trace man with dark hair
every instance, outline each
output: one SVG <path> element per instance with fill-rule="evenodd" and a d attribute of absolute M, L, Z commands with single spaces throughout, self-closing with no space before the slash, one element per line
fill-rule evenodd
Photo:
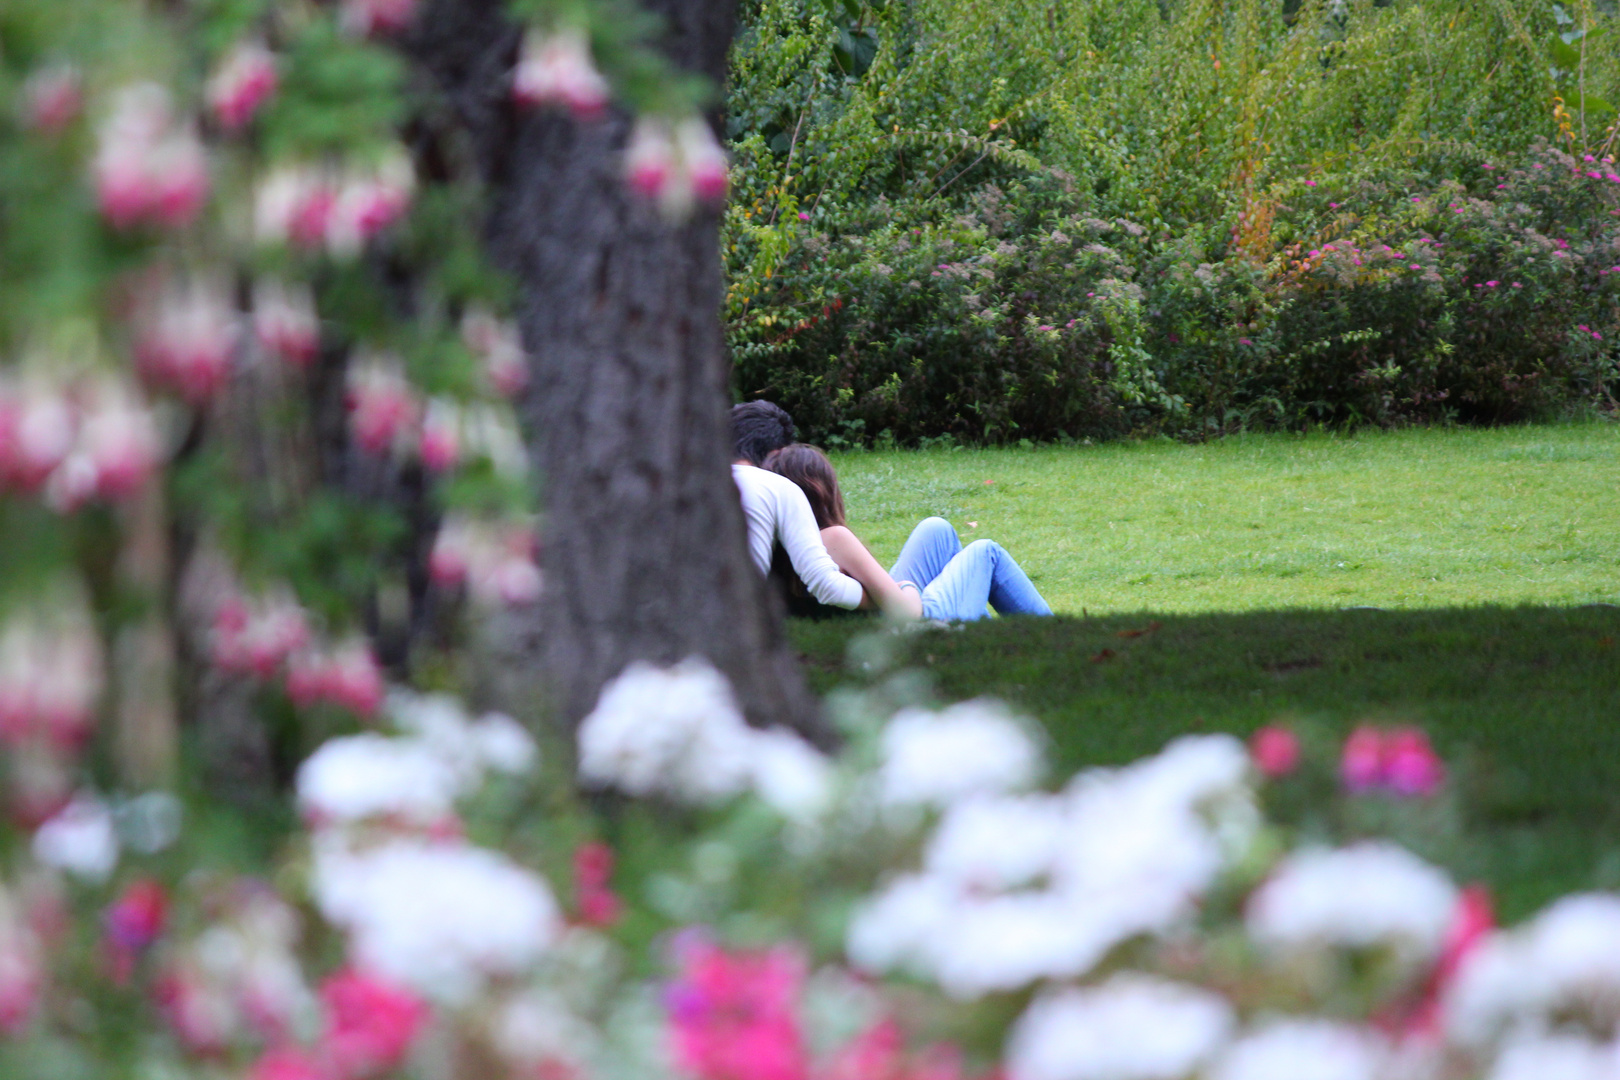
<path fill-rule="evenodd" d="M 795 425 L 787 412 L 773 403 L 761 399 L 734 405 L 730 413 L 734 444 L 734 459 L 744 461 L 756 467 L 762 466 L 766 457 L 773 451 L 792 443 L 796 436 Z"/>
<path fill-rule="evenodd" d="M 862 606 L 865 593 L 859 581 L 841 572 L 823 544 L 815 516 L 803 491 L 790 480 L 760 467 L 769 453 L 793 442 L 796 430 L 790 416 L 778 406 L 767 401 L 753 401 L 735 405 L 731 411 L 734 446 L 733 474 L 745 514 L 750 555 L 762 575 L 771 573 L 773 548 L 780 545 L 797 576 L 818 603 L 849 610 Z"/>

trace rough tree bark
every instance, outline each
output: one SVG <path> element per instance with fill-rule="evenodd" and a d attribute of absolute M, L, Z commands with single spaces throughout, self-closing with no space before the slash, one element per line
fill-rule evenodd
<path fill-rule="evenodd" d="M 723 291 L 717 213 L 708 209 L 673 225 L 626 190 L 622 157 L 631 119 L 619 109 L 584 123 L 550 110 L 518 114 L 509 105 L 509 76 L 520 39 L 498 0 L 438 0 L 425 10 L 411 50 L 447 96 L 472 144 L 492 196 L 489 241 L 492 254 L 521 284 L 519 315 L 533 375 L 522 408 L 542 486 L 544 596 L 524 637 L 563 720 L 574 724 L 594 705 L 602 685 L 635 659 L 667 663 L 700 653 L 730 678 L 745 712 L 756 723 L 788 723 L 824 743 L 829 736 L 785 638 L 779 608 L 748 558 L 742 514 L 729 472 L 728 369 L 719 314 Z M 734 24 L 734 0 L 651 0 L 646 5 L 666 26 L 660 46 L 676 64 L 722 85 Z"/>

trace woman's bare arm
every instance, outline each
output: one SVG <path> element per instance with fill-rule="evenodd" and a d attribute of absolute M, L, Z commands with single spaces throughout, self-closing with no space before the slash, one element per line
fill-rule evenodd
<path fill-rule="evenodd" d="M 891 578 L 854 533 L 844 526 L 831 526 L 820 531 L 823 543 L 841 571 L 860 582 L 868 594 L 885 613 L 920 619 L 922 612 L 921 595 L 916 589 L 903 589 Z"/>

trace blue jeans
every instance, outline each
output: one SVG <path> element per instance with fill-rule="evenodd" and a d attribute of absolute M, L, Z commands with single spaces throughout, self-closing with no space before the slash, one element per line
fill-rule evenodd
<path fill-rule="evenodd" d="M 932 516 L 919 523 L 911 533 L 889 575 L 897 581 L 908 580 L 921 587 L 924 617 L 946 621 L 970 621 L 985 617 L 987 601 L 1001 615 L 1029 614 L 1052 615 L 1052 611 L 1017 563 L 996 541 L 976 540 L 964 548 L 949 521 Z"/>

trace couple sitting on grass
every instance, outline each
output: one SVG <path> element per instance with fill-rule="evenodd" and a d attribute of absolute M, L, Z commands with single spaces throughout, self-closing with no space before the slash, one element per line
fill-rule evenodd
<path fill-rule="evenodd" d="M 794 443 L 795 428 L 789 414 L 771 402 L 755 401 L 734 406 L 731 413 L 734 448 L 733 472 L 746 517 L 750 553 L 755 564 L 781 587 L 793 615 L 827 614 L 832 609 L 880 608 L 893 616 L 962 622 L 985 617 L 987 603 L 1000 615 L 1053 613 L 1022 569 L 997 542 L 981 539 L 963 547 L 951 523 L 937 516 L 926 519 L 914 528 L 894 566 L 886 572 L 846 524 L 844 504 L 834 469 L 825 454 L 813 446 Z"/>

